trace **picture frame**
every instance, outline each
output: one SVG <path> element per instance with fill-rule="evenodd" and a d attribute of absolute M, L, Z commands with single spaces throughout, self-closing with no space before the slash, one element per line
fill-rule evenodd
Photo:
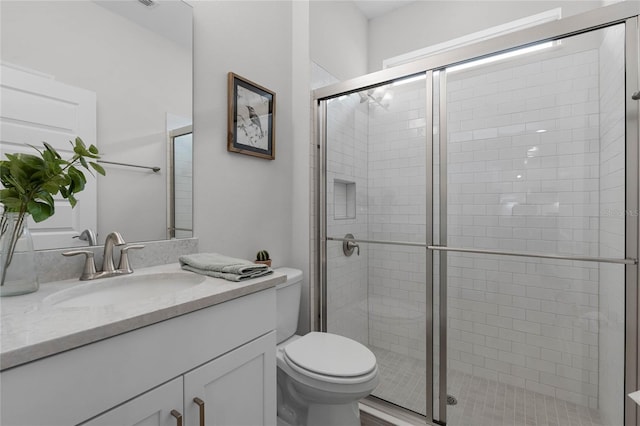
<path fill-rule="evenodd" d="M 276 93 L 232 72 L 228 72 L 228 132 L 227 151 L 233 152 L 271 160 L 275 160 L 275 119 Z"/>

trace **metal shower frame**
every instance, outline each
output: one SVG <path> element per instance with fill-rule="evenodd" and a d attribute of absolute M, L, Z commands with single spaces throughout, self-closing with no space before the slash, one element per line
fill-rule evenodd
<path fill-rule="evenodd" d="M 377 87 L 404 78 L 421 74 L 426 76 L 426 126 L 433 129 L 433 73 L 451 66 L 542 42 L 556 40 L 619 24 L 625 24 L 625 46 L 626 172 L 626 210 L 639 211 L 639 175 L 640 153 L 638 147 L 640 120 L 638 102 L 632 100 L 633 93 L 640 89 L 638 74 L 638 36 L 640 3 L 633 1 L 619 3 L 448 51 L 406 64 L 362 76 L 313 91 L 313 111 L 316 148 L 315 225 L 315 282 L 310 291 L 311 329 L 327 331 L 327 241 L 344 241 L 327 235 L 326 189 L 326 100 Z M 447 251 L 466 252 L 625 264 L 625 401 L 624 410 L 625 426 L 637 425 L 640 420 L 640 408 L 626 395 L 640 388 L 640 372 L 638 354 L 638 345 L 640 341 L 639 312 L 640 301 L 638 263 L 639 215 L 625 215 L 625 258 L 619 259 L 524 253 L 450 247 L 446 246 L 447 218 L 446 149 L 447 143 L 446 118 L 446 73 L 440 72 L 439 77 L 440 90 L 439 141 L 434 141 L 433 132 L 427 130 L 425 138 L 426 147 L 427 230 L 425 243 L 356 239 L 352 241 L 374 244 L 388 244 L 424 247 L 426 252 L 426 304 L 427 308 L 426 347 L 427 384 L 426 388 L 427 410 L 425 418 L 426 422 L 446 423 L 446 372 L 447 346 L 446 289 Z M 433 251 L 440 252 L 440 301 L 439 334 L 440 342 L 439 419 L 434 419 L 433 375 L 433 268 Z M 434 143 L 439 143 L 440 169 L 440 246 L 433 243 L 433 158 Z M 396 414 L 417 418 L 401 410 Z"/>

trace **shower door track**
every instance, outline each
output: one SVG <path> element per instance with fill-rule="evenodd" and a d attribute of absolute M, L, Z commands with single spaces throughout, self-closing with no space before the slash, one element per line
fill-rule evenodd
<path fill-rule="evenodd" d="M 370 240 L 364 239 L 348 239 L 350 241 L 358 243 L 383 244 L 400 246 L 423 247 L 429 250 L 438 251 L 484 254 L 538 258 L 561 260 L 606 263 L 632 265 L 638 264 L 638 260 L 634 258 L 627 258 L 623 259 L 579 256 L 572 256 L 553 254 L 546 254 L 531 252 L 525 252 L 464 248 L 435 245 L 431 245 L 424 243 L 409 242 L 403 241 Z M 332 237 L 325 238 L 330 241 L 347 241 L 347 239 Z"/>

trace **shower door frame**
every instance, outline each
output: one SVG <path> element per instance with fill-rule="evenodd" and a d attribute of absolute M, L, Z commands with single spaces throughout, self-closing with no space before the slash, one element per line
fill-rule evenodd
<path fill-rule="evenodd" d="M 326 134 L 327 100 L 387 84 L 399 79 L 419 74 L 426 74 L 426 138 L 427 231 L 425 244 L 356 239 L 355 242 L 405 245 L 426 248 L 426 334 L 426 365 L 427 371 L 426 402 L 426 415 L 419 417 L 428 422 L 446 422 L 446 335 L 446 251 L 479 253 L 616 263 L 625 264 L 625 327 L 624 410 L 625 426 L 634 426 L 640 419 L 640 408 L 626 395 L 637 390 L 640 385 L 640 373 L 638 353 L 640 338 L 638 307 L 640 303 L 638 264 L 639 216 L 639 176 L 640 152 L 638 148 L 640 116 L 639 102 L 630 100 L 633 93 L 640 89 L 638 78 L 638 19 L 640 8 L 635 2 L 622 2 L 584 13 L 451 50 L 423 59 L 318 89 L 313 91 L 313 118 L 317 153 L 315 162 L 316 172 L 315 199 L 317 212 L 315 224 L 315 284 L 310 290 L 311 324 L 312 330 L 327 331 L 327 241 L 342 241 L 344 239 L 327 235 L 326 186 L 327 147 Z M 435 245 L 433 239 L 433 159 L 433 101 L 433 73 L 454 65 L 543 42 L 556 40 L 611 26 L 625 23 L 625 95 L 626 197 L 625 210 L 637 213 L 625 215 L 625 259 L 605 259 L 589 257 L 546 255 L 446 247 L 446 113 L 446 78 L 442 78 L 446 73 L 440 73 L 440 129 L 439 133 L 440 179 L 440 245 Z M 440 252 L 440 319 L 439 323 L 440 357 L 439 419 L 434 419 L 433 376 L 433 251 Z M 388 403 L 401 416 L 416 419 L 418 415 Z"/>

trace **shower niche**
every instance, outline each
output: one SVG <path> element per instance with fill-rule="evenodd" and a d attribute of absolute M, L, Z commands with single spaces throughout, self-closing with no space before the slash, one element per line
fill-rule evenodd
<path fill-rule="evenodd" d="M 339 179 L 334 179 L 334 219 L 338 220 L 343 219 L 356 219 L 356 184 L 355 182 Z"/>

